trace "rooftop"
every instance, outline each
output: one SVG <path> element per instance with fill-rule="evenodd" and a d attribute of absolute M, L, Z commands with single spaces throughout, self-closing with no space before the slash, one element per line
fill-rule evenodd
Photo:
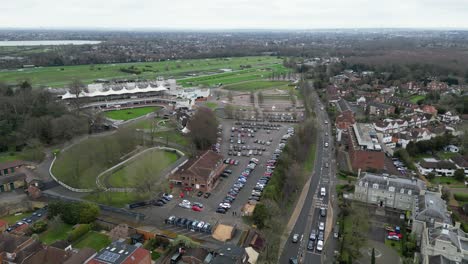
<path fill-rule="evenodd" d="M 97 263 L 116 264 L 125 263 L 126 259 L 128 258 L 136 252 L 138 248 L 132 245 L 129 245 L 124 242 L 116 241 L 107 247 L 98 252 L 96 257 L 89 263 Z"/>
<path fill-rule="evenodd" d="M 210 177 L 212 173 L 220 163 L 221 165 L 222 163 L 223 156 L 210 150 L 203 152 L 198 158 L 193 158 L 183 166 L 180 170 L 181 172 L 188 171 L 196 175 L 206 178 Z"/>
<path fill-rule="evenodd" d="M 367 182 L 371 188 L 373 183 L 377 183 L 379 189 L 387 189 L 387 191 L 389 187 L 395 187 L 395 192 L 400 192 L 401 189 L 406 190 L 412 190 L 418 193 L 414 193 L 419 195 L 419 191 L 425 189 L 425 184 L 421 180 L 417 179 L 404 178 L 391 175 L 385 176 L 382 174 L 375 174 L 366 172 L 360 177 L 359 182 Z"/>
<path fill-rule="evenodd" d="M 353 130 L 356 137 L 357 142 L 359 146 L 365 146 L 365 148 L 370 149 L 381 149 L 379 144 L 378 143 L 377 133 L 376 132 L 372 124 L 362 123 L 357 123 L 353 124 Z"/>

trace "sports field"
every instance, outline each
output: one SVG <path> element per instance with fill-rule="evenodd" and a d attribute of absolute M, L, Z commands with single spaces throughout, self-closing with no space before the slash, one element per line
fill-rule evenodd
<path fill-rule="evenodd" d="M 124 121 L 136 118 L 161 109 L 163 107 L 159 107 L 153 106 L 155 107 L 145 107 L 128 109 L 116 110 L 108 111 L 104 113 L 106 117 L 116 120 L 124 120 Z"/>
<path fill-rule="evenodd" d="M 120 169 L 114 172 L 109 176 L 107 178 L 107 182 L 110 187 L 122 188 L 127 187 L 132 187 L 135 185 L 135 181 L 138 181 L 140 176 L 144 175 L 146 171 L 150 171 L 151 181 L 155 182 L 159 182 L 161 180 L 162 172 L 175 162 L 179 157 L 176 153 L 162 150 L 155 150 L 144 154 Z"/>
<path fill-rule="evenodd" d="M 270 68 L 281 67 L 282 59 L 271 56 L 254 56 L 250 57 L 219 58 L 205 59 L 176 60 L 157 62 L 125 63 L 117 64 L 105 64 L 51 67 L 40 67 L 28 69 L 17 69 L 0 72 L 0 80 L 10 84 L 19 82 L 21 80 L 27 79 L 32 83 L 34 87 L 62 87 L 68 84 L 71 80 L 75 78 L 80 80 L 87 85 L 97 79 L 102 79 L 123 78 L 132 79 L 137 78 L 142 79 L 146 78 L 153 79 L 158 76 L 180 79 L 189 77 L 193 75 L 208 75 L 222 73 L 224 69 L 229 69 L 235 71 L 243 70 L 243 66 L 248 65 L 253 68 L 246 69 L 252 74 L 257 71 L 257 68 L 266 69 Z M 206 83 L 211 83 L 208 81 L 200 81 L 201 84 Z M 244 78 L 259 78 L 257 77 L 247 77 L 248 73 Z M 228 77 L 225 83 L 229 81 Z"/>
<path fill-rule="evenodd" d="M 255 81 L 251 81 L 243 82 L 225 86 L 223 88 L 227 90 L 242 91 L 253 91 L 271 89 L 284 89 L 288 87 L 289 82 L 285 81 L 275 81 L 261 80 L 257 80 Z"/>

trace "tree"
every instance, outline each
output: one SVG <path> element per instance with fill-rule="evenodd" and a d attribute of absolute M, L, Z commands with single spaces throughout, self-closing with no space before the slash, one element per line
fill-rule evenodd
<path fill-rule="evenodd" d="M 266 221 L 270 218 L 269 212 L 268 211 L 266 207 L 263 203 L 258 203 L 260 204 L 257 204 L 252 215 L 252 219 L 254 224 L 260 229 L 263 229 L 265 226 Z"/>
<path fill-rule="evenodd" d="M 82 223 L 87 224 L 93 222 L 98 217 L 100 213 L 100 209 L 98 205 L 93 203 L 85 202 L 81 203 L 80 204 L 79 223 Z"/>
<path fill-rule="evenodd" d="M 200 107 L 196 112 L 188 123 L 188 127 L 190 131 L 189 136 L 195 147 L 199 150 L 206 150 L 213 146 L 216 143 L 218 122 L 214 113 L 211 109 L 204 107 Z"/>
<path fill-rule="evenodd" d="M 80 110 L 81 112 L 81 107 L 83 103 L 83 100 L 79 98 L 80 94 L 83 92 L 88 92 L 87 88 L 86 87 L 82 82 L 77 79 L 73 79 L 71 83 L 69 85 L 69 92 L 76 97 L 73 99 L 72 103 L 79 114 Z"/>
<path fill-rule="evenodd" d="M 231 102 L 233 101 L 233 95 L 232 91 L 228 91 L 227 96 L 227 97 L 230 103 Z"/>
<path fill-rule="evenodd" d="M 226 116 L 226 118 L 231 119 L 234 117 L 234 107 L 230 104 L 229 104 L 224 107 L 224 111 Z"/>
<path fill-rule="evenodd" d="M 250 100 L 251 104 L 254 104 L 255 102 L 255 95 L 253 91 L 250 91 Z"/>
<path fill-rule="evenodd" d="M 465 176 L 464 171 L 463 169 L 457 169 L 455 172 L 454 177 L 456 180 L 461 182 L 465 180 Z"/>
<path fill-rule="evenodd" d="M 171 247 L 173 248 L 182 247 L 180 246 L 187 248 L 196 248 L 200 247 L 200 243 L 195 241 L 190 238 L 186 236 L 181 235 L 177 235 L 177 236 L 171 243 Z"/>
<path fill-rule="evenodd" d="M 264 96 L 262 92 L 259 92 L 257 96 L 258 98 L 258 102 L 259 104 L 263 104 L 264 102 Z"/>
<path fill-rule="evenodd" d="M 375 264 L 376 259 L 375 258 L 375 248 L 372 248 L 371 260 L 371 264 Z"/>
<path fill-rule="evenodd" d="M 30 230 L 34 233 L 40 233 L 44 232 L 47 228 L 47 223 L 44 221 L 40 220 L 34 223 L 30 226 Z"/>

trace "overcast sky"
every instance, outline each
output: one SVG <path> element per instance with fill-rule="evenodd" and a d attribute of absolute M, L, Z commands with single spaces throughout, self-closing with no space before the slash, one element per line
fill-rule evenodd
<path fill-rule="evenodd" d="M 151 28 L 204 29 L 305 29 L 328 28 L 372 28 L 405 27 L 430 28 L 468 28 L 468 0 L 0 0 L 0 27 L 55 28 L 77 27 L 82 28 Z"/>

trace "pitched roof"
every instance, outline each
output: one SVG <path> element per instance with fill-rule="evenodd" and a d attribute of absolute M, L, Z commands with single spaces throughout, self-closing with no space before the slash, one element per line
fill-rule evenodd
<path fill-rule="evenodd" d="M 468 168 L 468 156 L 457 155 L 457 156 L 452 157 L 450 158 L 453 162 L 459 166 L 459 167 Z"/>
<path fill-rule="evenodd" d="M 201 176 L 207 179 L 220 163 L 222 163 L 223 156 L 210 150 L 206 150 L 198 159 L 192 159 L 183 166 L 181 170 L 189 171 L 195 175 Z"/>
<path fill-rule="evenodd" d="M 64 262 L 64 264 L 80 264 L 85 263 L 85 261 L 92 257 L 92 256 L 96 254 L 96 252 L 94 249 L 88 248 L 81 248 L 78 253 L 73 254 L 69 259 Z"/>
<path fill-rule="evenodd" d="M 0 165 L 0 170 L 6 169 L 14 167 L 22 166 L 22 165 L 26 164 L 26 162 L 21 160 L 16 160 L 14 161 L 1 162 Z"/>
<path fill-rule="evenodd" d="M 26 179 L 26 175 L 23 173 L 16 173 L 16 174 L 5 176 L 0 176 L 0 184 L 4 184 Z"/>
<path fill-rule="evenodd" d="M 387 176 L 365 172 L 363 176 L 358 180 L 362 182 L 366 182 L 370 185 L 377 183 L 379 189 L 387 189 L 391 186 L 395 187 L 396 191 L 400 191 L 400 189 L 419 191 L 425 189 L 425 185 L 421 180 L 417 179 L 412 179 L 399 177 L 391 175 Z"/>
<path fill-rule="evenodd" d="M 456 169 L 456 168 L 455 164 L 449 161 L 444 161 L 446 160 L 434 162 L 432 161 L 426 161 L 424 160 L 420 162 L 420 166 L 424 168 L 441 169 Z"/>

